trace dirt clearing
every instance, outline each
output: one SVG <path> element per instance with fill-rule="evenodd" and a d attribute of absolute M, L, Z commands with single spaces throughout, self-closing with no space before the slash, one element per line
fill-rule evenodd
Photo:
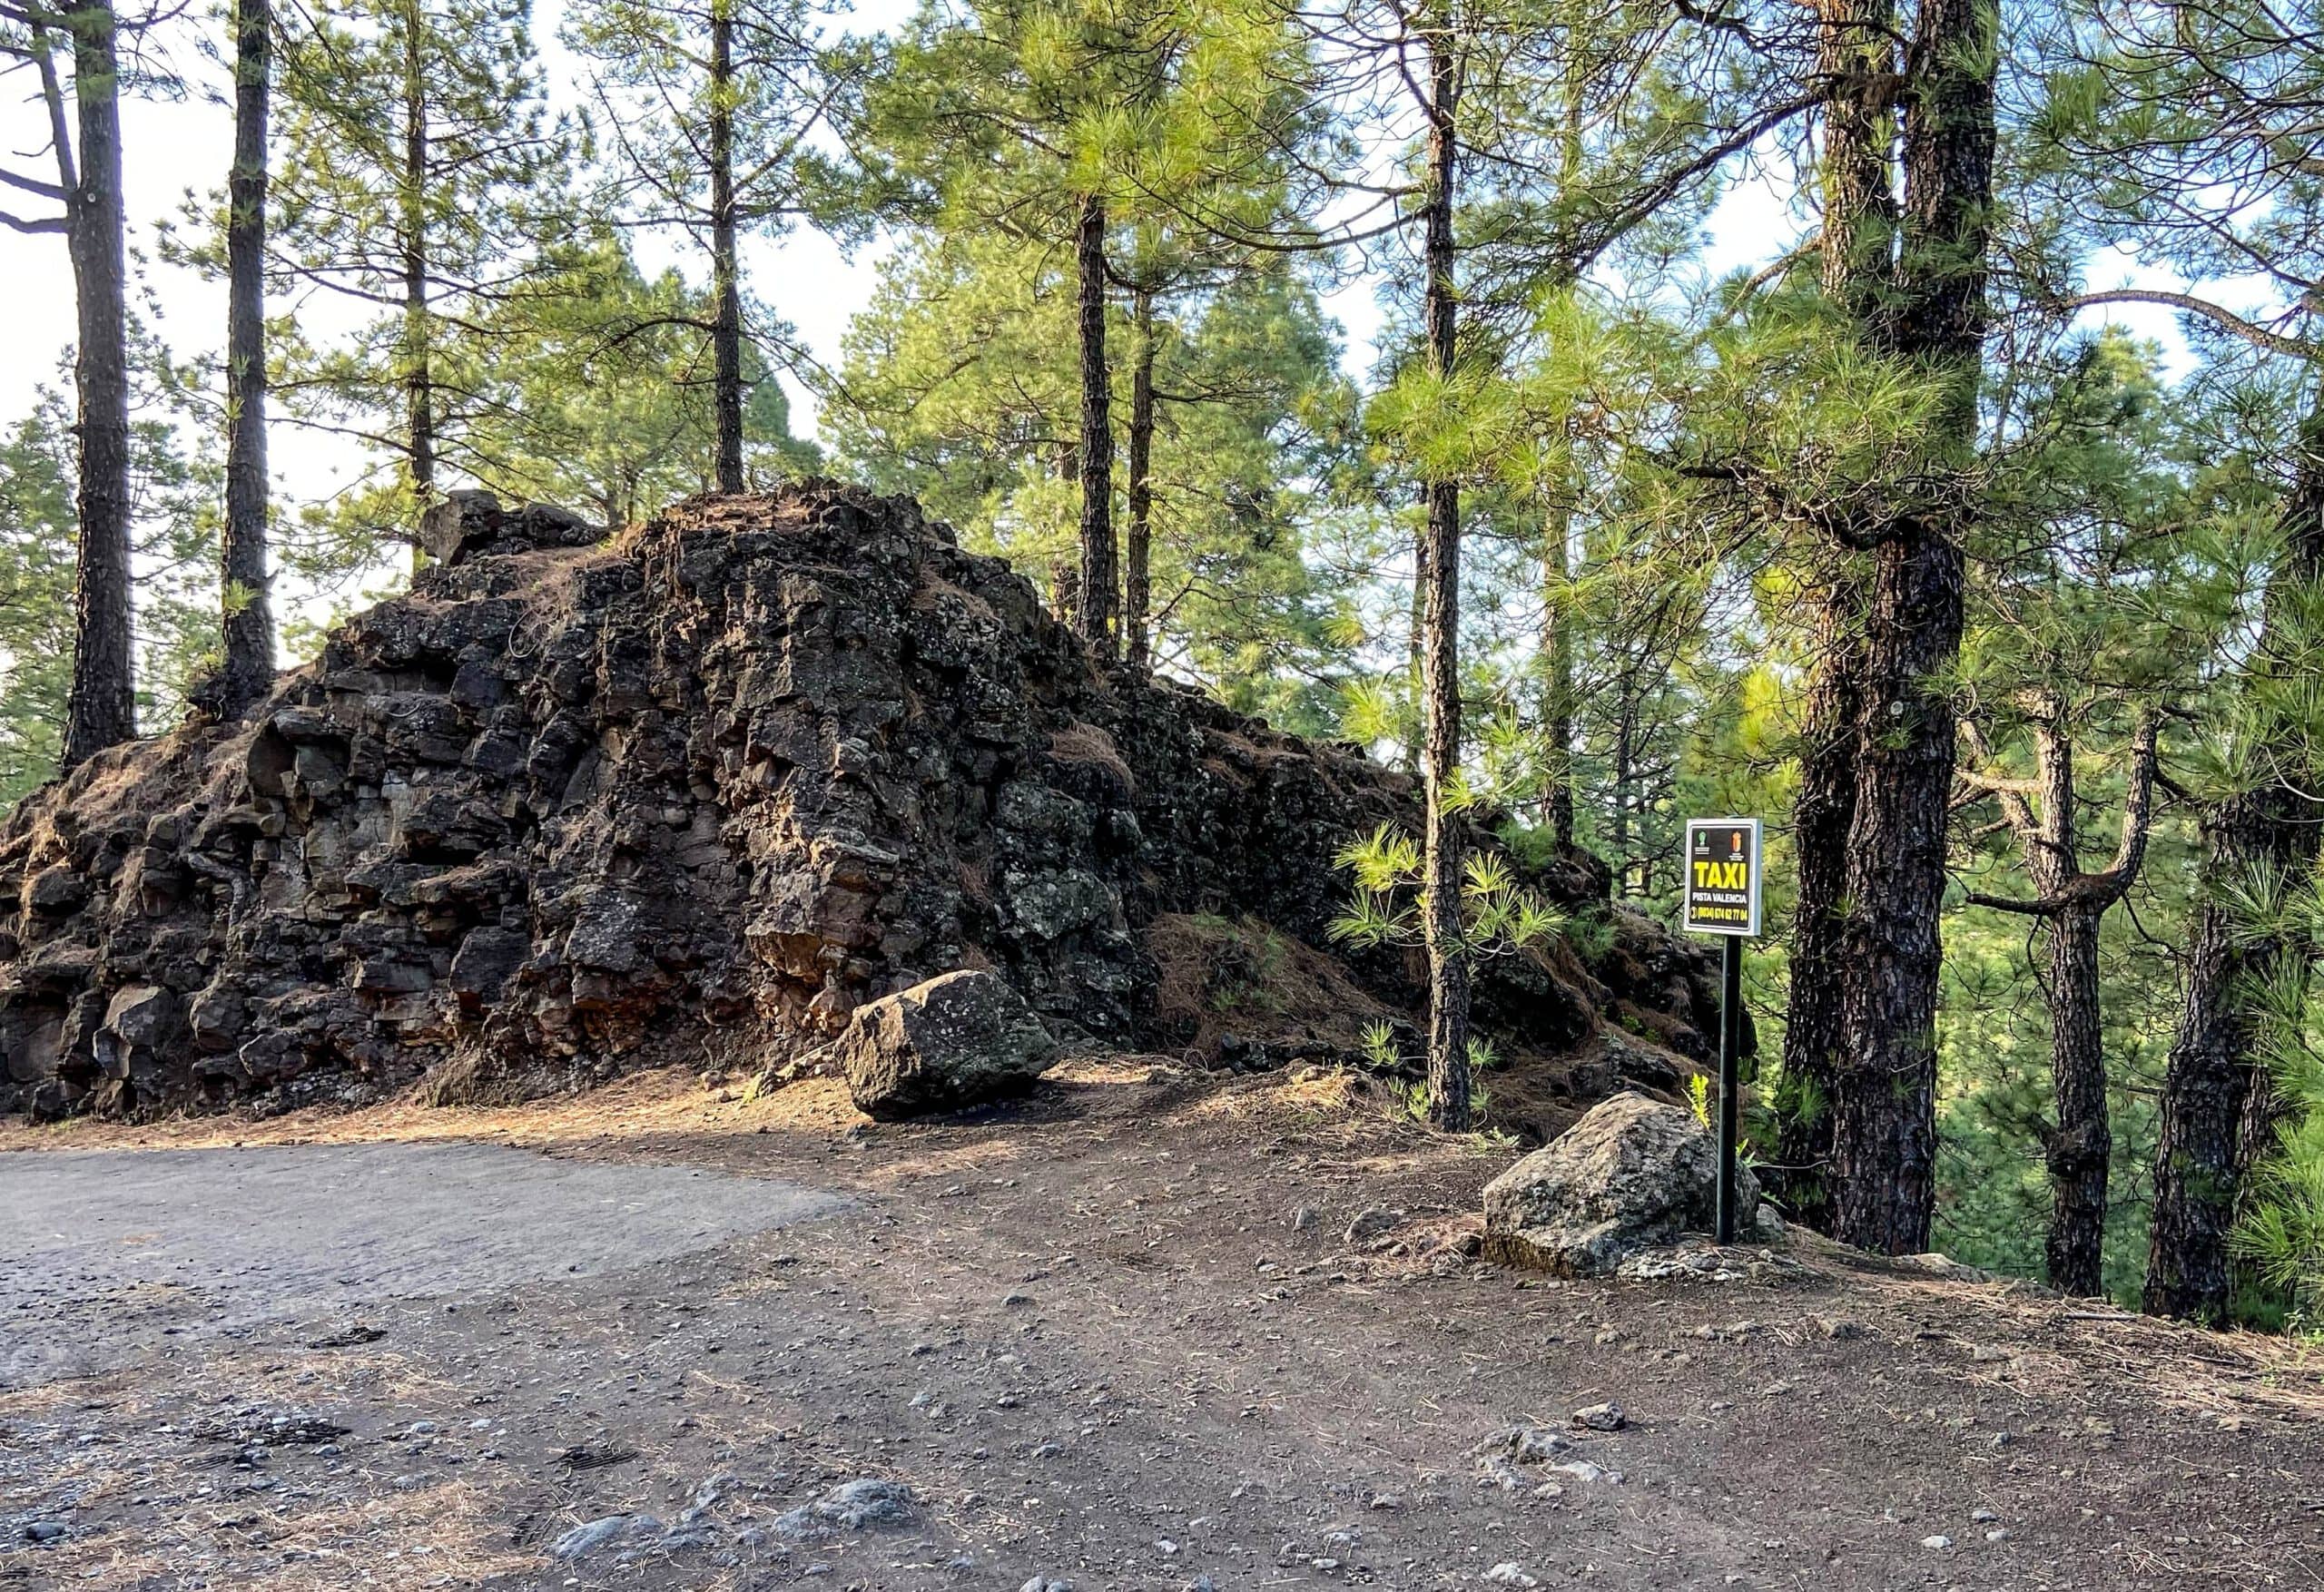
<path fill-rule="evenodd" d="M 2286 1345 L 2199 1334 L 2014 1288 L 1926 1280 L 1817 1245 L 1728 1252 L 1722 1279 L 1570 1285 L 1516 1275 L 1464 1254 L 1478 1187 L 1515 1152 L 1395 1126 L 1339 1079 L 1211 1081 L 1118 1063 L 1072 1068 L 1009 1112 L 932 1125 L 863 1127 L 821 1082 L 756 1102 L 722 1100 L 667 1076 L 550 1107 L 0 1135 L 0 1239 L 8 1244 L 0 1347 L 19 1384 L 0 1396 L 0 1586 L 882 1589 L 1423 1587 L 2291 1587 L 2324 1583 L 2324 1381 Z"/>

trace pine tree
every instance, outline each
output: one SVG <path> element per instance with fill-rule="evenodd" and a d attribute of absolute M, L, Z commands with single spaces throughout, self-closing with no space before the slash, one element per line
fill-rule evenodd
<path fill-rule="evenodd" d="M 2145 1306 L 2150 1312 L 2219 1322 L 2229 1313 L 2235 1280 L 2230 1242 L 2250 1172 L 2274 1150 L 2280 1120 L 2263 1046 L 2270 1022 L 2267 997 L 2314 954 L 2300 934 L 2254 906 L 2297 897 L 2316 865 L 2317 822 L 2294 791 L 2309 787 L 2319 769 L 2302 713 L 2286 711 L 2279 683 L 2305 668 L 2304 614 L 2324 574 L 2324 399 L 2317 397 L 2324 349 L 2307 308 L 2324 274 L 2324 213 L 2305 174 L 2275 152 L 2304 135 L 2318 69 L 2313 37 L 2299 20 L 2254 5 L 2151 15 L 2098 3 L 2068 10 L 2044 43 L 2057 66 L 2037 132 L 2047 179 L 2088 221 L 2093 243 L 2131 239 L 2195 281 L 2260 269 L 2287 294 L 2288 314 L 2248 316 L 2201 292 L 2142 288 L 2079 290 L 2060 280 L 2052 300 L 2061 311 L 2127 302 L 2156 303 L 2183 311 L 2194 337 L 2294 365 L 2306 414 L 2284 449 L 2279 554 L 2269 575 L 2260 632 L 2226 714 L 2237 777 L 2205 801 L 2199 823 L 2210 891 L 2186 929 L 2181 1018 L 2163 1084 Z"/>
<path fill-rule="evenodd" d="M 33 66 L 46 119 L 54 181 L 0 167 L 7 186 L 62 206 L 61 215 L 0 216 L 15 231 L 64 234 L 75 280 L 76 506 L 78 521 L 72 682 L 59 765 L 66 771 L 136 733 L 131 612 L 130 384 L 127 310 L 128 279 L 119 106 L 124 75 L 122 20 L 111 0 L 86 0 L 61 11 L 34 5 L 0 6 L 0 52 Z"/>
<path fill-rule="evenodd" d="M 1327 467 L 1353 416 L 1352 388 L 1333 368 L 1334 348 L 1311 284 L 1280 255 L 1272 265 L 1156 299 L 1146 344 L 1152 355 L 1150 432 L 1133 426 L 1127 453 L 1147 453 L 1148 644 L 1157 663 L 1204 680 L 1232 701 L 1321 728 L 1332 655 L 1322 628 L 1330 604 L 1304 554 L 1324 506 L 1307 484 Z M 1040 580 L 1063 560 L 1078 585 L 1078 485 L 1062 467 L 1078 455 L 1079 388 L 1071 264 L 974 231 L 923 236 L 887 261 L 874 301 L 850 329 L 844 363 L 827 391 L 822 426 L 852 469 L 883 489 L 912 492 L 974 544 L 1003 552 Z M 1137 364 L 1113 372 L 1124 413 L 1137 410 Z M 1113 337 L 1131 344 L 1139 328 L 1118 301 Z"/>
<path fill-rule="evenodd" d="M 1939 917 L 1946 882 L 1945 826 L 1955 771 L 1956 722 L 1941 683 L 1960 648 L 1965 595 L 1965 543 L 1974 521 L 1988 253 L 1994 222 L 1997 14 L 1988 0 L 1923 0 L 1910 54 L 1916 65 L 1903 152 L 1904 201 L 1890 316 L 1895 355 L 1930 373 L 1939 399 L 1921 447 L 1935 502 L 1891 499 L 1873 534 L 1855 726 L 1856 776 L 1842 889 L 1847 913 L 1841 938 L 1840 1063 L 1832 1088 L 1833 1235 L 1866 1248 L 1905 1253 L 1926 1249 L 1935 1193 L 1935 1012 L 1942 961 Z"/>
<path fill-rule="evenodd" d="M 274 383 L 298 423 L 354 438 L 394 463 L 391 476 L 375 476 L 335 506 L 340 517 L 363 531 L 409 535 L 451 471 L 471 473 L 466 434 L 490 368 L 477 329 L 495 308 L 528 290 L 541 244 L 562 237 L 571 225 L 562 185 L 570 140 L 546 109 L 527 26 L 528 0 L 340 0 L 286 42 L 277 88 L 283 110 L 271 248 L 285 290 L 351 308 L 362 318 L 352 336 L 317 347 L 294 335 L 281 339 Z"/>
<path fill-rule="evenodd" d="M 959 234 L 980 227 L 1071 260 L 1078 410 L 1070 456 L 1059 465 L 1077 484 L 1078 579 L 1073 620 L 1091 646 L 1107 658 L 1121 653 L 1122 561 L 1115 516 L 1114 294 L 1138 268 L 1115 257 L 1143 228 L 1169 227 L 1183 249 L 1203 233 L 1236 244 L 1307 231 L 1281 192 L 1285 157 L 1315 137 L 1303 62 L 1281 17 L 1265 7 L 1176 5 L 1167 0 L 1078 0 L 1067 5 L 1003 0 L 953 15 L 931 9 L 918 21 L 869 97 L 865 134 L 895 195 L 894 211 Z"/>
<path fill-rule="evenodd" d="M 271 0 L 232 0 L 234 152 L 227 194 L 228 313 L 226 369 L 228 441 L 221 580 L 224 654 L 221 706 L 237 716 L 262 696 L 273 680 L 276 645 L 268 559 L 270 495 L 267 458 L 267 345 L 264 310 L 271 86 L 274 25 Z"/>
<path fill-rule="evenodd" d="M 806 0 L 584 0 L 566 17 L 566 36 L 594 65 L 602 118 L 617 151 L 618 199 L 634 225 L 681 230 L 709 255 L 711 288 L 707 310 L 684 319 L 709 341 L 717 491 L 745 490 L 746 416 L 756 384 L 765 378 L 765 345 L 782 339 L 779 324 L 753 328 L 739 251 L 743 237 L 781 231 L 830 191 L 829 162 L 812 140 L 848 82 L 838 54 L 819 37 L 820 6 Z"/>
<path fill-rule="evenodd" d="M 499 308 L 481 329 L 497 354 L 469 433 L 472 470 L 481 483 L 507 498 L 550 501 L 580 507 L 611 527 L 638 523 L 681 496 L 717 489 L 721 448 L 716 406 L 703 402 L 704 326 L 711 318 L 712 300 L 670 270 L 650 280 L 640 273 L 618 232 L 609 228 L 547 251 L 535 290 Z M 752 342 L 743 345 L 743 468 L 746 482 L 807 475 L 819 461 L 816 449 L 790 434 L 788 401 Z"/>

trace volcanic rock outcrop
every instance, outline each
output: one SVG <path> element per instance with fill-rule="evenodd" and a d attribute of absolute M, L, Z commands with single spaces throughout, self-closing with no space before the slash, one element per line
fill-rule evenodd
<path fill-rule="evenodd" d="M 1416 817 L 1409 781 L 1354 752 L 1277 733 L 1183 686 L 1099 664 L 1003 563 L 962 552 L 911 502 L 812 483 L 768 497 L 704 498 L 589 546 L 567 516 L 464 502 L 441 529 L 447 560 L 333 634 L 317 663 L 286 673 L 254 715 L 113 749 L 17 806 L 0 830 L 0 1111 L 117 1113 L 372 1097 L 421 1081 L 435 1098 L 539 1091 L 667 1063 L 756 1069 L 840 1034 L 857 1007 L 957 968 L 1004 976 L 1062 1042 L 1187 1050 L 1249 1066 L 1348 1051 L 1369 1024 L 1406 1020 L 1419 1005 L 1418 959 L 1403 950 L 1340 957 L 1326 937 L 1349 887 L 1334 857 L 1353 835 Z M 1605 875 L 1577 856 L 1531 876 L 1590 929 L 1544 952 L 1492 958 L 1478 982 L 1476 1017 L 1506 1059 L 1565 1056 L 1580 1098 L 1703 1051 L 1716 1013 L 1708 960 L 1631 912 L 1604 906 Z"/>

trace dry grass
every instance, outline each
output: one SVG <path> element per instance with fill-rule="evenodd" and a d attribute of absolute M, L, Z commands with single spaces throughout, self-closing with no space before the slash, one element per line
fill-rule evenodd
<path fill-rule="evenodd" d="M 1257 1040 L 1314 1040 L 1350 1051 L 1360 1048 L 1368 1025 L 1399 1015 L 1356 983 L 1336 960 L 1257 919 L 1167 914 L 1157 917 L 1147 930 L 1147 948 L 1157 968 L 1156 1015 L 1191 1034 L 1191 1048 L 1210 1051 L 1226 1032 Z"/>
<path fill-rule="evenodd" d="M 1127 796 L 1135 798 L 1138 785 L 1109 733 L 1100 726 L 1077 722 L 1050 734 L 1049 754 L 1061 763 L 1075 766 L 1093 766 L 1104 768 L 1115 778 Z"/>

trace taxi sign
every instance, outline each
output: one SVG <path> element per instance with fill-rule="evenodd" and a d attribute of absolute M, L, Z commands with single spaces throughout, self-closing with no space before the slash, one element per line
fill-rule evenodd
<path fill-rule="evenodd" d="M 1744 938 L 1758 937 L 1761 925 L 1761 823 L 1754 818 L 1689 819 L 1686 828 L 1686 865 L 1682 927 L 1689 932 Z"/>

